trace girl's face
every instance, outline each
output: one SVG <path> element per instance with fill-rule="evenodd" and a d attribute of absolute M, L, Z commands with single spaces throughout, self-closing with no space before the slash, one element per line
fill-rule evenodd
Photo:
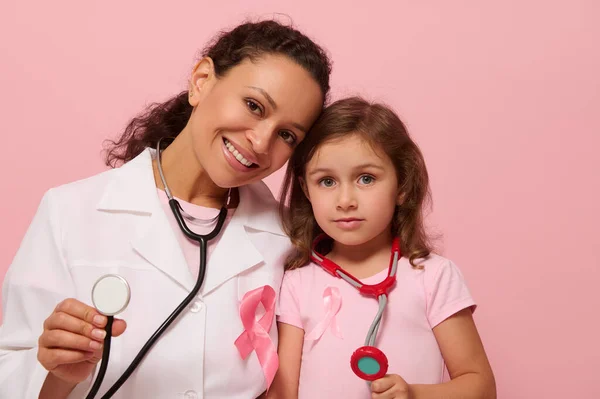
<path fill-rule="evenodd" d="M 323 231 L 337 242 L 349 246 L 364 244 L 384 234 L 391 236 L 391 224 L 395 209 L 399 200 L 397 176 L 393 163 L 382 150 L 376 150 L 358 134 L 351 134 L 341 139 L 328 142 L 321 145 L 307 165 L 303 186 L 311 204 L 317 222 Z"/>
<path fill-rule="evenodd" d="M 286 57 L 275 55 L 266 55 L 253 61 L 247 59 L 219 78 L 215 76 L 212 60 L 204 59 L 197 66 L 192 77 L 189 100 L 194 110 L 186 128 L 196 159 L 217 186 L 224 188 L 237 187 L 260 180 L 281 168 L 289 158 L 296 145 L 305 138 L 306 133 L 320 113 L 324 96 L 318 84 L 306 70 Z"/>

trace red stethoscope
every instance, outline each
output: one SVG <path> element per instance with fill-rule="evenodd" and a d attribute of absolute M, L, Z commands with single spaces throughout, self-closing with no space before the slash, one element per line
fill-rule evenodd
<path fill-rule="evenodd" d="M 393 240 L 391 257 L 389 267 L 388 275 L 385 280 L 377 284 L 371 285 L 364 284 L 359 280 L 344 270 L 339 266 L 316 251 L 318 245 L 322 240 L 327 238 L 326 234 L 321 234 L 314 240 L 311 255 L 311 260 L 335 277 L 341 278 L 359 290 L 360 294 L 371 296 L 378 299 L 379 307 L 376 317 L 371 325 L 367 334 L 364 346 L 360 347 L 352 354 L 350 363 L 353 371 L 358 377 L 368 381 L 373 381 L 383 377 L 387 374 L 388 366 L 388 359 L 382 351 L 375 347 L 375 342 L 382 318 L 387 302 L 389 290 L 393 287 L 396 281 L 396 275 L 398 262 L 401 257 L 399 238 L 397 237 Z"/>

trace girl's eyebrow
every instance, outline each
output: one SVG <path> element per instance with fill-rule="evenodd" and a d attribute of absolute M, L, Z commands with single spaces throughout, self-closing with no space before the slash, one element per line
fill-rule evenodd
<path fill-rule="evenodd" d="M 317 168 L 310 171 L 308 174 L 310 176 L 320 173 L 326 173 L 324 174 L 331 173 L 331 169 L 320 167 L 322 168 Z"/>
<path fill-rule="evenodd" d="M 373 163 L 364 163 L 366 164 L 361 164 L 354 167 L 353 170 L 358 170 L 372 168 L 384 171 L 383 167 L 377 164 Z M 319 167 L 310 171 L 308 174 L 310 176 L 320 173 L 330 174 L 332 171 L 331 169 L 323 167 Z"/>
<path fill-rule="evenodd" d="M 384 170 L 384 168 L 380 165 L 373 163 L 367 163 L 359 165 L 358 165 L 354 167 L 354 170 L 365 169 L 369 168 L 373 168 L 381 170 Z"/>

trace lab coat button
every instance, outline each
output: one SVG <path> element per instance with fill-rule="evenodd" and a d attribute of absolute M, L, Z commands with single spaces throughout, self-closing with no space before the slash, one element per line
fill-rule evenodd
<path fill-rule="evenodd" d="M 195 313 L 199 312 L 202 308 L 203 307 L 203 303 L 201 301 L 197 301 L 193 303 L 190 309 L 191 311 L 191 312 Z"/>
<path fill-rule="evenodd" d="M 187 390 L 184 395 L 185 399 L 197 399 L 198 397 L 198 396 L 197 392 L 192 390 Z"/>

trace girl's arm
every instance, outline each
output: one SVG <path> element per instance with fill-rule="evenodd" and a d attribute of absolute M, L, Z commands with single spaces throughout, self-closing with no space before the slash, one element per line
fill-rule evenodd
<path fill-rule="evenodd" d="M 433 331 L 450 374 L 451 381 L 445 383 L 429 385 L 408 385 L 400 376 L 390 375 L 372 383 L 373 398 L 438 399 L 496 399 L 495 379 L 480 338 L 473 320 L 471 309 L 464 309 L 434 327 Z"/>
<path fill-rule="evenodd" d="M 471 309 L 464 309 L 434 327 L 433 331 L 452 380 L 446 383 L 433 385 L 413 385 L 411 388 L 414 398 L 433 398 L 490 399 L 496 399 L 496 390 L 495 381 L 492 370 L 473 319 Z"/>
<path fill-rule="evenodd" d="M 279 367 L 272 384 L 266 396 L 269 399 L 297 399 L 302 353 L 304 338 L 304 330 L 288 324 L 282 323 L 278 323 L 278 329 L 279 341 L 278 345 Z"/>

